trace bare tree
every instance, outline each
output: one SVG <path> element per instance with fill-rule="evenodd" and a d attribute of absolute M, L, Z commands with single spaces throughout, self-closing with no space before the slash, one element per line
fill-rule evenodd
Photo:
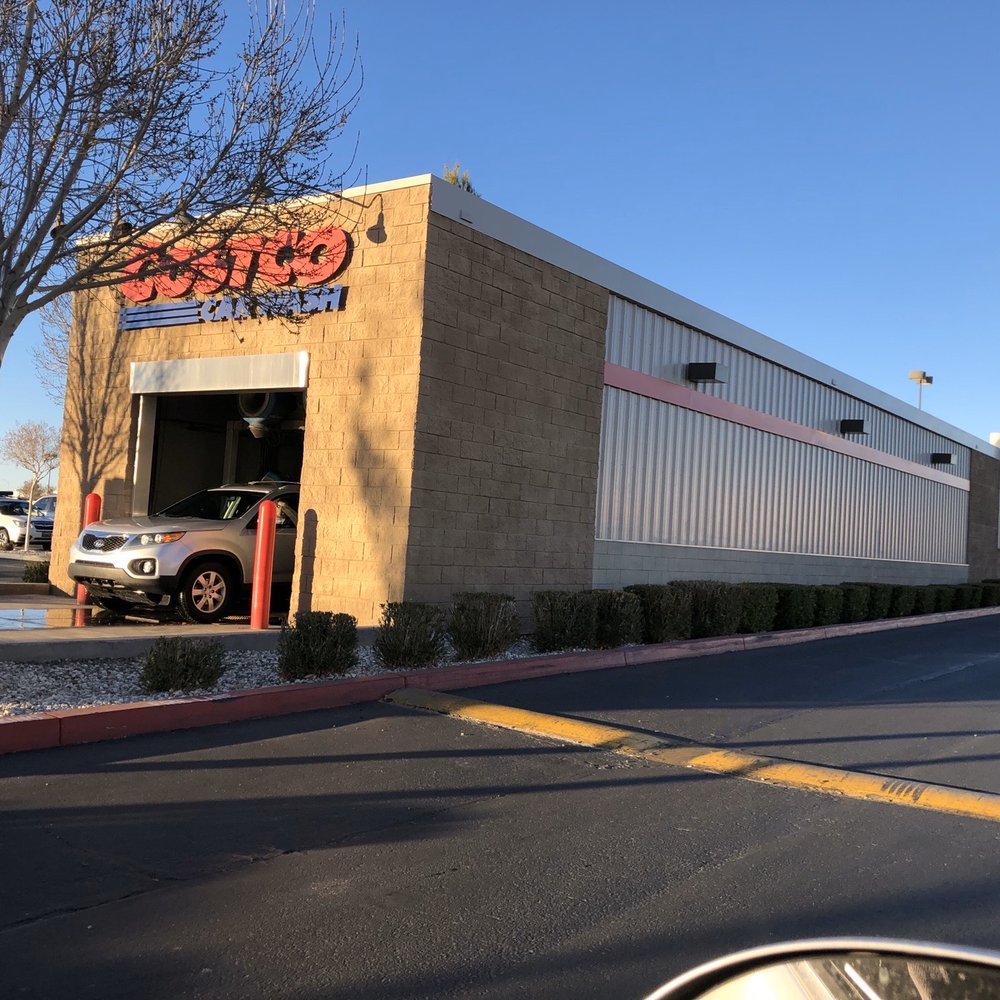
<path fill-rule="evenodd" d="M 44 392 L 51 401 L 61 406 L 64 405 L 70 345 L 70 333 L 72 326 L 72 310 L 71 299 L 68 294 L 60 296 L 41 308 L 39 312 L 41 343 L 32 348 L 34 368 Z"/>
<path fill-rule="evenodd" d="M 309 196 L 341 188 L 345 174 L 332 166 L 331 141 L 342 133 L 359 94 L 361 70 L 342 23 L 317 24 L 313 0 L 288 14 L 282 0 L 251 0 L 249 34 L 231 67 L 216 63 L 227 4 L 215 0 L 0 0 L 0 359 L 23 318 L 69 292 L 122 283 L 122 263 L 130 262 L 132 276 L 144 269 L 162 273 L 212 253 L 210 273 L 217 274 L 230 239 L 238 234 L 273 232 L 296 225 L 314 202 Z"/>
<path fill-rule="evenodd" d="M 23 547 L 27 551 L 29 546 L 31 507 L 35 498 L 38 482 L 49 476 L 59 463 L 60 432 L 56 427 L 40 422 L 24 422 L 18 424 L 0 439 L 0 456 L 30 473 L 31 481 L 28 498 L 28 518 L 25 528 Z"/>

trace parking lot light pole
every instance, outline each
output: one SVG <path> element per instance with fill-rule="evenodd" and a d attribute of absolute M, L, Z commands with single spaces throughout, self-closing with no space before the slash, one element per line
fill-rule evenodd
<path fill-rule="evenodd" d="M 269 627 L 271 589 L 277 507 L 273 500 L 263 500 L 259 507 L 252 585 L 250 628 L 256 630 L 265 630 Z"/>

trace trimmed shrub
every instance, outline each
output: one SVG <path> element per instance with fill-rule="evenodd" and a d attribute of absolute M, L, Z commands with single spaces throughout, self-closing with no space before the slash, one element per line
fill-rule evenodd
<path fill-rule="evenodd" d="M 816 587 L 812 585 L 798 584 L 778 584 L 778 600 L 775 621 L 775 628 L 780 630 L 810 628 L 814 625 L 816 613 Z"/>
<path fill-rule="evenodd" d="M 691 587 L 679 582 L 665 584 L 633 585 L 626 587 L 624 591 L 636 594 L 642 603 L 644 624 L 643 641 L 648 644 L 654 644 L 689 639 L 692 632 L 692 615 L 693 593 Z"/>
<path fill-rule="evenodd" d="M 738 634 L 741 620 L 740 591 L 731 583 L 712 581 L 694 581 L 690 584 L 693 596 L 692 613 L 692 637 L 696 638 Z"/>
<path fill-rule="evenodd" d="M 813 622 L 814 626 L 824 626 L 837 624 L 841 622 L 843 608 L 844 596 L 841 586 L 827 584 L 815 586 L 815 612 Z"/>
<path fill-rule="evenodd" d="M 33 583 L 49 583 L 49 578 L 50 562 L 28 561 L 24 564 L 22 576 L 22 582 Z"/>
<path fill-rule="evenodd" d="M 840 585 L 843 595 L 843 605 L 841 617 L 841 621 L 845 623 L 859 622 L 868 620 L 868 612 L 870 597 L 870 588 L 868 584 L 846 583 Z"/>
<path fill-rule="evenodd" d="M 889 612 L 890 617 L 906 617 L 916 613 L 917 602 L 919 594 L 921 588 L 906 585 L 893 586 Z"/>
<path fill-rule="evenodd" d="M 437 663 L 445 654 L 447 638 L 445 611 L 435 605 L 418 601 L 387 602 L 381 605 L 382 613 L 373 645 L 373 652 L 382 666 L 392 669 L 425 667 Z"/>
<path fill-rule="evenodd" d="M 935 610 L 938 612 L 948 612 L 955 609 L 956 589 L 953 585 L 935 585 L 934 590 L 936 598 L 935 603 Z"/>
<path fill-rule="evenodd" d="M 871 620 L 884 619 L 889 617 L 893 591 L 893 584 L 874 583 L 869 585 L 869 597 L 868 618 Z"/>
<path fill-rule="evenodd" d="M 643 634 L 643 611 L 641 599 L 634 593 L 617 590 L 597 590 L 591 592 L 596 621 L 595 648 L 612 648 L 641 642 Z"/>
<path fill-rule="evenodd" d="M 939 599 L 936 585 L 924 585 L 916 588 L 914 610 L 915 614 L 925 614 L 934 613 L 937 609 Z"/>
<path fill-rule="evenodd" d="M 146 653 L 139 680 L 144 691 L 152 693 L 209 689 L 216 685 L 224 670 L 223 659 L 224 652 L 221 643 L 216 640 L 198 640 L 175 637 L 162 637 L 157 639 Z"/>
<path fill-rule="evenodd" d="M 303 612 L 294 614 L 294 628 L 283 624 L 279 640 L 278 670 L 283 679 L 292 680 L 313 676 L 345 673 L 357 663 L 357 622 L 354 616 L 323 611 Z"/>
<path fill-rule="evenodd" d="M 540 651 L 548 651 L 573 648 L 593 648 L 596 641 L 597 619 L 593 591 L 537 591 L 532 594 L 535 644 Z"/>
<path fill-rule="evenodd" d="M 481 659 L 500 655 L 506 652 L 520 636 L 520 624 L 514 598 L 508 595 L 490 593 L 472 592 L 454 594 L 449 629 L 449 636 L 459 658 L 466 659 Z"/>
<path fill-rule="evenodd" d="M 981 607 L 993 607 L 1000 606 L 1000 583 L 989 581 L 984 581 L 982 585 L 983 589 Z"/>
<path fill-rule="evenodd" d="M 741 612 L 739 633 L 752 634 L 771 631 L 775 625 L 779 593 L 776 585 L 768 583 L 744 583 L 735 585 L 739 597 Z"/>
<path fill-rule="evenodd" d="M 953 606 L 953 610 L 962 610 L 979 608 L 981 604 L 983 589 L 982 584 L 959 584 L 954 589 L 955 593 Z"/>

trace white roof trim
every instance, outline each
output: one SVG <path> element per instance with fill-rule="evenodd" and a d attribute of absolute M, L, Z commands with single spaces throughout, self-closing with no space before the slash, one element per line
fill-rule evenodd
<path fill-rule="evenodd" d="M 285 353 L 139 362 L 132 362 L 130 366 L 130 389 L 133 394 L 198 393 L 304 389 L 307 385 L 309 354 L 305 351 Z"/>
<path fill-rule="evenodd" d="M 413 187 L 430 185 L 434 177 L 430 174 L 423 174 L 391 181 L 360 185 L 333 194 L 353 198 L 361 198 L 365 196 Z"/>
<path fill-rule="evenodd" d="M 1000 458 L 1000 449 L 973 435 L 855 378 L 661 286 L 516 216 L 435 176 L 430 176 L 432 211 L 597 284 L 616 294 L 803 375 L 836 388 L 953 441 L 995 458 Z M 396 183 L 401 186 L 427 182 L 425 176 Z"/>

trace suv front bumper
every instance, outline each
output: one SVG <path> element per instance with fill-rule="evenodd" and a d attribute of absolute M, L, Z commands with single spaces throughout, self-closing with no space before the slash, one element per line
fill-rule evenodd
<path fill-rule="evenodd" d="M 179 585 L 178 577 L 160 575 L 148 578 L 136 577 L 119 567 L 96 561 L 78 560 L 70 563 L 68 569 L 69 576 L 76 582 L 82 584 L 89 590 L 109 595 L 135 594 L 150 597 L 162 597 L 176 592 Z"/>

